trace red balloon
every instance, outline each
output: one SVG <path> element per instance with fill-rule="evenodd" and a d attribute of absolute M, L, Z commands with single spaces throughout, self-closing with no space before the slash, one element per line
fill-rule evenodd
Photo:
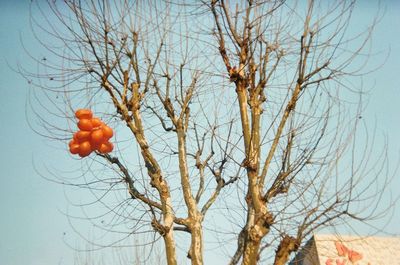
<path fill-rule="evenodd" d="M 78 128 L 84 131 L 91 131 L 93 128 L 93 126 L 90 119 L 81 119 L 78 123 Z"/>
<path fill-rule="evenodd" d="M 108 140 L 109 139 L 113 136 L 113 130 L 111 128 L 106 125 L 105 124 L 102 128 L 104 138 Z"/>
<path fill-rule="evenodd" d="M 107 153 L 111 152 L 113 149 L 113 144 L 109 142 L 104 142 L 106 143 L 102 143 L 99 148 L 99 152 L 104 154 Z"/>
<path fill-rule="evenodd" d="M 93 115 L 91 110 L 87 109 L 79 109 L 75 112 L 75 116 L 79 119 L 91 119 Z"/>
<path fill-rule="evenodd" d="M 79 147 L 79 156 L 81 157 L 85 157 L 89 155 L 92 151 L 92 149 L 91 145 L 89 141 L 84 141 L 86 142 L 82 142 Z"/>

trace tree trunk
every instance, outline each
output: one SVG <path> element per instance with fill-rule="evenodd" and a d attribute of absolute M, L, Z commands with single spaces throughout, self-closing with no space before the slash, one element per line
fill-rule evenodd
<path fill-rule="evenodd" d="M 270 230 L 270 226 L 273 222 L 272 214 L 267 211 L 266 208 L 262 208 L 262 213 L 255 212 L 254 216 L 252 216 L 248 222 L 250 225 L 247 231 L 247 237 L 245 245 L 243 254 L 242 265 L 256 265 L 259 258 L 259 252 L 262 239 L 268 234 Z"/>
<path fill-rule="evenodd" d="M 174 237 L 173 236 L 173 230 L 171 229 L 163 236 L 164 240 L 166 253 L 167 263 L 169 265 L 177 265 L 176 254 Z"/>
<path fill-rule="evenodd" d="M 259 240 L 249 240 L 245 246 L 245 249 L 243 255 L 242 265 L 256 265 L 259 257 L 258 255 L 261 241 Z"/>
<path fill-rule="evenodd" d="M 191 261 L 192 265 L 202 265 L 203 263 L 203 240 L 202 229 L 201 220 L 196 220 L 192 226 L 191 227 L 191 244 L 189 252 L 189 254 Z"/>
<path fill-rule="evenodd" d="M 296 238 L 286 235 L 285 235 L 283 239 L 281 241 L 276 252 L 275 258 L 274 265 L 285 265 L 288 260 L 290 254 L 298 249 L 299 244 Z"/>

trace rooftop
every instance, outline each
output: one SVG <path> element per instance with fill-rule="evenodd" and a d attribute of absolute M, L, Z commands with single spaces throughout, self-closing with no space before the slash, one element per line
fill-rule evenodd
<path fill-rule="evenodd" d="M 375 236 L 371 237 L 350 236 L 328 235 L 314 235 L 299 252 L 293 260 L 288 264 L 293 265 L 378 265 L 400 265 L 400 237 L 385 237 Z"/>

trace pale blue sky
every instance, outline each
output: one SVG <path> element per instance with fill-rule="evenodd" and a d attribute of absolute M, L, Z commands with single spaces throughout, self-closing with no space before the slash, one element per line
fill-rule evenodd
<path fill-rule="evenodd" d="M 29 1 L 4 1 L 0 2 L 0 129 L 0 182 L 0 265 L 34 265 L 73 264 L 74 253 L 64 242 L 65 237 L 69 243 L 82 244 L 78 236 L 74 234 L 63 212 L 67 211 L 68 207 L 62 186 L 50 182 L 37 175 L 34 164 L 43 170 L 43 164 L 55 168 L 67 164 L 73 165 L 77 161 L 71 161 L 70 157 L 64 154 L 65 150 L 49 142 L 33 132 L 28 125 L 25 114 L 28 95 L 28 86 L 25 80 L 8 66 L 15 67 L 18 63 L 25 64 L 26 53 L 22 50 L 20 37 L 24 39 L 27 48 L 37 52 L 39 48 L 32 38 L 29 27 Z M 390 49 L 390 54 L 386 62 L 382 67 L 365 78 L 365 87 L 374 87 L 371 92 L 369 103 L 363 116 L 370 128 L 377 127 L 377 138 L 387 136 L 389 144 L 390 166 L 394 168 L 400 156 L 400 34 L 400 2 L 394 1 L 382 1 L 387 12 L 373 34 L 373 52 L 381 53 L 381 57 L 375 56 L 371 63 L 379 64 Z M 375 15 L 376 5 L 369 4 L 368 1 L 360 1 L 359 7 L 354 14 L 354 20 L 363 23 Z M 400 204 L 395 207 L 395 216 L 387 228 L 388 233 L 400 234 Z M 399 195 L 400 179 L 398 173 L 393 183 L 393 191 Z M 354 23 L 352 28 L 357 29 Z"/>

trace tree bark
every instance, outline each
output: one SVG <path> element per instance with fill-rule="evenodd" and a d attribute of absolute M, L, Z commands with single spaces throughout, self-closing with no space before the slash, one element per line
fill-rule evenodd
<path fill-rule="evenodd" d="M 274 265 L 285 265 L 288 260 L 290 254 L 298 249 L 299 244 L 296 238 L 286 235 L 285 235 L 283 239 L 281 241 L 276 252 L 274 263 Z"/>
<path fill-rule="evenodd" d="M 242 265 L 256 265 L 259 259 L 259 253 L 262 239 L 268 234 L 270 230 L 270 226 L 273 222 L 273 217 L 271 213 L 269 213 L 266 207 L 262 207 L 259 211 L 253 209 L 248 217 L 247 222 L 246 234 L 244 248 L 243 252 Z M 247 202 L 251 204 L 251 201 Z"/>
<path fill-rule="evenodd" d="M 202 229 L 201 220 L 195 220 L 191 226 L 191 244 L 189 252 L 189 256 L 193 265 L 202 265 L 203 263 L 203 240 Z"/>
<path fill-rule="evenodd" d="M 249 240 L 245 246 L 245 249 L 243 255 L 242 265 L 256 265 L 259 257 L 258 255 L 260 247 L 260 240 Z"/>
<path fill-rule="evenodd" d="M 170 229 L 164 236 L 163 235 L 166 252 L 167 264 L 170 265 L 177 265 L 176 254 L 175 243 L 172 229 Z"/>

